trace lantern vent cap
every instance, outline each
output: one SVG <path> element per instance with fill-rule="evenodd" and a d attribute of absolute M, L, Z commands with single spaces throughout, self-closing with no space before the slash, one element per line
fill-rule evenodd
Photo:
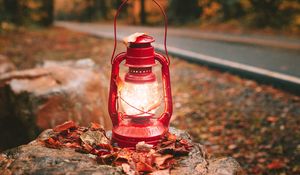
<path fill-rule="evenodd" d="M 133 42 L 130 43 L 137 44 L 142 44 L 151 43 L 155 41 L 156 40 L 152 37 L 148 35 L 144 34 L 145 35 L 142 35 L 136 38 L 137 39 Z"/>
<path fill-rule="evenodd" d="M 132 34 L 123 39 L 125 44 L 127 45 L 128 43 L 131 44 L 146 44 L 154 42 L 156 40 L 153 37 L 148 35 L 144 33 L 135 33 L 133 34 Z"/>

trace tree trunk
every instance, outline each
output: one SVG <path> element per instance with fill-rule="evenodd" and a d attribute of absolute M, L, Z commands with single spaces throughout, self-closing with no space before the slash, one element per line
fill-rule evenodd
<path fill-rule="evenodd" d="M 41 9 L 41 11 L 46 13 L 48 15 L 44 17 L 41 22 L 42 25 L 47 26 L 52 25 L 52 24 L 54 20 L 54 4 L 53 0 L 43 0 L 43 5 Z"/>
<path fill-rule="evenodd" d="M 140 16 L 140 21 L 142 25 L 148 24 L 147 23 L 147 16 L 145 8 L 145 0 L 141 0 L 140 3 L 141 7 Z"/>
<path fill-rule="evenodd" d="M 5 13 L 4 15 L 6 19 L 7 20 L 20 25 L 22 22 L 22 18 L 23 18 L 21 14 L 20 4 L 19 4 L 18 0 L 4 0 L 4 13 Z"/>

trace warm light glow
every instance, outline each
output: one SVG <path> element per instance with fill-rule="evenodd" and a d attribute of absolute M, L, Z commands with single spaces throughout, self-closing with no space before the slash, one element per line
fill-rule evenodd
<path fill-rule="evenodd" d="M 124 81 L 124 85 L 122 88 L 120 93 L 121 99 L 121 106 L 126 114 L 126 115 L 135 116 L 149 116 L 149 114 L 154 114 L 157 109 L 158 109 L 160 102 L 160 98 L 157 81 L 153 82 L 140 84 L 125 82 Z"/>

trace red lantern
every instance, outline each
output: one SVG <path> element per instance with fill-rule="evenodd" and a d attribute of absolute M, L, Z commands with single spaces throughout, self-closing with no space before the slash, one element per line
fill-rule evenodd
<path fill-rule="evenodd" d="M 143 141 L 149 144 L 156 145 L 161 138 L 168 132 L 169 124 L 172 113 L 172 101 L 170 80 L 169 67 L 170 62 L 166 46 L 167 24 L 166 16 L 160 5 L 154 0 L 153 1 L 160 9 L 164 15 L 165 23 L 165 29 L 164 42 L 166 57 L 154 51 L 154 47 L 150 44 L 155 41 L 152 37 L 144 34 L 137 37 L 135 41 L 128 43 L 127 51 L 119 54 L 115 57 L 114 56 L 116 48 L 116 19 L 120 10 L 128 0 L 124 0 L 119 8 L 115 16 L 114 25 L 115 44 L 112 56 L 112 67 L 108 107 L 110 116 L 113 124 L 112 135 L 112 141 L 121 147 L 129 147 L 134 148 L 137 143 Z M 161 114 L 155 115 L 160 99 L 157 79 L 155 74 L 153 73 L 152 68 L 156 65 L 156 61 L 161 64 L 164 110 Z M 123 79 L 119 75 L 120 68 L 119 67 L 124 60 L 128 70 Z M 117 108 L 122 107 L 123 113 Z"/>

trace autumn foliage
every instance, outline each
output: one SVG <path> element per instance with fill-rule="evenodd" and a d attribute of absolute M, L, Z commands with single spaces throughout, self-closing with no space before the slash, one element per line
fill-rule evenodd
<path fill-rule="evenodd" d="M 33 25 L 48 26 L 52 24 L 54 19 L 53 16 L 54 9 L 54 5 L 53 0 L 0 0 L 0 29 L 5 27 L 8 23 L 12 23 L 18 25 Z"/>
<path fill-rule="evenodd" d="M 168 169 L 176 165 L 176 157 L 183 156 L 188 154 L 192 146 L 188 141 L 180 138 L 170 133 L 167 133 L 157 146 L 154 147 L 144 142 L 140 142 L 137 144 L 135 149 L 124 148 L 120 148 L 114 145 L 112 145 L 103 128 L 98 123 L 93 123 L 88 127 L 81 127 L 77 125 L 72 121 L 68 121 L 63 124 L 58 126 L 53 129 L 54 133 L 53 136 L 41 141 L 47 147 L 57 149 L 64 148 L 70 148 L 82 153 L 91 154 L 95 155 L 98 163 L 103 164 L 117 166 L 122 166 L 123 170 L 126 174 L 132 174 L 144 172 L 151 172 Z"/>

